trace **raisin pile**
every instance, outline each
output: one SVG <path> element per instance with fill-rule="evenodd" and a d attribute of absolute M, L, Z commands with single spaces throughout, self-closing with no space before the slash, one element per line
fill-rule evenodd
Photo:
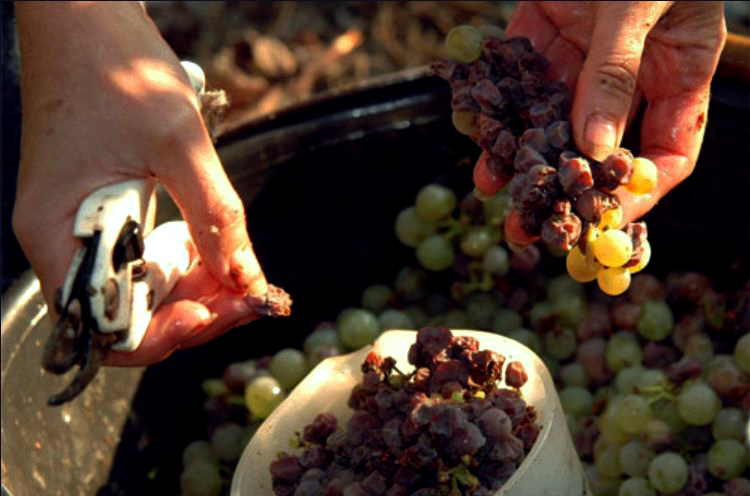
<path fill-rule="evenodd" d="M 570 91 L 563 82 L 545 80 L 544 75 L 549 64 L 542 55 L 534 51 L 529 40 L 522 37 L 503 39 L 493 36 L 483 36 L 480 31 L 468 26 L 459 26 L 450 33 L 446 41 L 446 53 L 455 60 L 433 63 L 434 73 L 449 82 L 452 92 L 453 122 L 458 131 L 471 137 L 483 150 L 474 172 L 476 191 L 480 197 L 493 196 L 506 186 L 512 195 L 514 208 L 506 224 L 507 240 L 517 244 L 528 244 L 540 238 L 554 251 L 569 254 L 568 267 L 572 277 L 582 283 L 597 279 L 602 290 L 610 294 L 621 294 L 630 284 L 630 274 L 644 268 L 650 256 L 645 223 L 633 223 L 622 227 L 622 208 L 615 190 L 622 185 L 633 194 L 649 193 L 656 185 L 657 173 L 654 163 L 643 157 L 634 158 L 628 150 L 618 149 L 601 162 L 585 158 L 575 148 L 568 119 L 571 105 Z M 621 231 L 621 235 L 609 235 L 598 251 L 593 247 L 605 231 Z"/>
<path fill-rule="evenodd" d="M 418 331 L 416 341 L 409 350 L 409 362 L 417 368 L 409 376 L 399 372 L 394 359 L 371 352 L 362 365 L 363 379 L 353 388 L 348 404 L 355 412 L 344 428 L 339 427 L 335 416 L 328 413 L 319 414 L 296 439 L 304 448 L 300 455 L 281 454 L 270 466 L 274 491 L 277 496 L 323 495 L 328 496 L 489 495 L 502 486 L 518 467 L 535 442 L 540 430 L 535 409 L 526 405 L 518 390 L 527 380 L 527 374 L 521 362 L 511 362 L 505 368 L 505 382 L 509 387 L 497 387 L 503 376 L 504 356 L 489 350 L 480 350 L 478 341 L 471 337 L 453 335 L 448 328 L 426 327 Z"/>

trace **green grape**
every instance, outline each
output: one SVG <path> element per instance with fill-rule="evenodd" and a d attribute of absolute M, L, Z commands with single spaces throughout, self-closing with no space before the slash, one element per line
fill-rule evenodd
<path fill-rule="evenodd" d="M 558 297 L 553 303 L 553 312 L 557 318 L 559 325 L 577 328 L 584 319 L 588 313 L 588 307 L 585 298 L 573 295 Z"/>
<path fill-rule="evenodd" d="M 631 439 L 633 435 L 623 430 L 615 420 L 614 415 L 616 408 L 623 397 L 621 396 L 616 396 L 611 399 L 609 404 L 602 415 L 599 419 L 599 426 L 603 439 L 610 443 L 622 445 Z"/>
<path fill-rule="evenodd" d="M 677 407 L 680 417 L 686 422 L 691 425 L 701 426 L 710 424 L 713 420 L 721 407 L 721 401 L 711 387 L 703 382 L 699 382 L 686 383 L 679 394 L 677 400 Z"/>
<path fill-rule="evenodd" d="M 505 37 L 505 33 L 503 29 L 496 25 L 483 25 L 477 29 L 482 33 L 484 37 L 496 37 L 501 39 Z"/>
<path fill-rule="evenodd" d="M 386 309 L 388 305 L 394 298 L 392 290 L 386 285 L 379 284 L 370 286 L 364 290 L 362 297 L 362 307 L 375 313 L 379 313 Z"/>
<path fill-rule="evenodd" d="M 708 451 L 708 468 L 711 474 L 723 480 L 729 480 L 741 475 L 743 471 L 747 468 L 748 460 L 748 456 L 747 447 L 740 442 L 734 439 L 726 439 L 715 442 Z"/>
<path fill-rule="evenodd" d="M 211 437 L 211 444 L 219 459 L 228 462 L 236 462 L 240 457 L 244 449 L 246 440 L 245 435 L 245 430 L 239 425 L 235 423 L 229 423 L 218 426 L 214 431 Z"/>
<path fill-rule="evenodd" d="M 553 303 L 563 298 L 575 297 L 585 301 L 586 296 L 584 288 L 582 284 L 573 280 L 568 274 L 562 274 L 551 279 L 547 285 L 547 299 Z"/>
<path fill-rule="evenodd" d="M 662 446 L 666 444 L 671 444 L 675 436 L 674 431 L 668 424 L 661 420 L 653 419 L 647 423 L 640 435 L 640 440 L 648 447 L 655 447 Z"/>
<path fill-rule="evenodd" d="M 750 373 L 750 333 L 747 333 L 740 337 L 735 345 L 734 356 L 737 364 L 744 372 Z"/>
<path fill-rule="evenodd" d="M 652 413 L 647 400 L 640 396 L 633 394 L 627 394 L 618 404 L 611 413 L 613 422 L 615 422 L 620 429 L 629 434 L 638 434 L 652 418 Z"/>
<path fill-rule="evenodd" d="M 444 186 L 437 184 L 429 184 L 420 189 L 416 197 L 415 208 L 418 216 L 427 221 L 434 222 L 438 221 L 448 216 L 456 206 L 456 195 L 452 190 Z"/>
<path fill-rule="evenodd" d="M 502 276 L 506 275 L 510 268 L 510 264 L 508 252 L 502 246 L 494 245 L 489 248 L 484 255 L 482 262 L 482 269 L 490 274 Z"/>
<path fill-rule="evenodd" d="M 628 269 L 620 267 L 605 268 L 607 267 L 598 270 L 596 277 L 599 288 L 605 293 L 612 296 L 616 296 L 625 292 L 629 287 L 631 279 L 631 273 Z"/>
<path fill-rule="evenodd" d="M 704 333 L 699 333 L 689 336 L 687 339 L 684 350 L 684 355 L 696 358 L 699 361 L 704 364 L 710 360 L 714 356 L 713 343 L 710 337 Z"/>
<path fill-rule="evenodd" d="M 321 328 L 317 328 L 305 338 L 303 347 L 305 354 L 309 355 L 314 348 L 333 346 L 338 347 L 339 345 L 338 332 L 335 327 L 332 325 Z"/>
<path fill-rule="evenodd" d="M 642 390 L 648 388 L 663 386 L 669 383 L 669 381 L 666 375 L 662 370 L 656 369 L 643 369 L 637 379 L 635 386 Z"/>
<path fill-rule="evenodd" d="M 574 246 L 568 253 L 566 257 L 566 269 L 571 278 L 580 283 L 590 282 L 597 279 L 600 266 L 594 259 L 586 256 L 581 252 L 579 246 Z"/>
<path fill-rule="evenodd" d="M 205 395 L 210 398 L 215 398 L 220 397 L 225 395 L 230 391 L 222 379 L 205 379 L 202 383 L 202 388 Z"/>
<path fill-rule="evenodd" d="M 591 414 L 593 406 L 593 397 L 589 390 L 583 387 L 575 386 L 570 386 L 561 390 L 559 394 L 560 401 L 564 411 L 568 414 L 579 417 Z"/>
<path fill-rule="evenodd" d="M 354 309 L 350 308 L 342 311 L 337 320 L 337 324 L 340 342 L 346 347 L 353 350 L 358 349 L 370 344 L 377 338 L 380 333 L 380 329 L 377 318 L 372 312 L 362 309 Z"/>
<path fill-rule="evenodd" d="M 638 334 L 651 341 L 659 341 L 669 336 L 672 330 L 674 323 L 673 313 L 665 301 L 660 301 L 648 301 L 643 304 L 637 326 Z"/>
<path fill-rule="evenodd" d="M 272 377 L 258 377 L 247 385 L 245 391 L 245 402 L 247 407 L 254 416 L 262 419 L 267 417 L 284 399 L 284 393 L 281 386 L 277 380 Z"/>
<path fill-rule="evenodd" d="M 291 348 L 279 350 L 272 358 L 269 368 L 272 375 L 281 385 L 287 391 L 291 389 L 306 375 L 308 368 L 304 354 L 298 350 Z"/>
<path fill-rule="evenodd" d="M 684 458 L 676 452 L 665 452 L 658 455 L 651 461 L 648 471 L 648 478 L 653 487 L 662 492 L 671 493 L 678 491 L 684 486 L 688 478 L 688 466 Z"/>
<path fill-rule="evenodd" d="M 455 258 L 455 253 L 451 242 L 441 235 L 433 235 L 424 240 L 418 247 L 416 253 L 417 258 L 422 266 L 429 270 L 437 272 L 444 270 L 452 266 Z"/>
<path fill-rule="evenodd" d="M 513 205 L 513 199 L 507 189 L 503 189 L 487 201 L 483 203 L 486 222 L 490 225 L 499 226 L 505 222 Z"/>
<path fill-rule="evenodd" d="M 632 333 L 625 331 L 621 331 L 612 335 L 607 345 L 605 356 L 608 367 L 614 372 L 618 372 L 624 368 L 640 364 L 642 360 L 642 350 L 636 338 Z"/>
<path fill-rule="evenodd" d="M 414 206 L 410 206 L 400 211 L 396 218 L 395 225 L 395 232 L 398 240 L 405 245 L 410 247 L 415 248 L 425 239 L 430 236 L 435 232 L 435 227 L 433 224 L 419 216 Z"/>
<path fill-rule="evenodd" d="M 617 374 L 615 378 L 615 384 L 617 392 L 621 394 L 629 394 L 635 392 L 636 384 L 646 369 L 642 365 L 639 364 L 621 369 Z"/>
<path fill-rule="evenodd" d="M 482 49 L 482 42 L 484 37 L 479 29 L 468 25 L 460 25 L 452 28 L 446 36 L 445 43 L 445 54 L 448 59 L 458 62 L 467 64 L 472 62 L 480 57 Z"/>
<path fill-rule="evenodd" d="M 533 332 L 527 329 L 519 328 L 508 333 L 508 337 L 519 342 L 536 353 L 540 353 L 542 346 L 539 337 Z"/>
<path fill-rule="evenodd" d="M 576 352 L 577 341 L 576 334 L 571 328 L 553 329 L 544 335 L 544 344 L 546 353 L 552 357 L 559 360 L 563 360 L 572 356 Z"/>
<path fill-rule="evenodd" d="M 633 249 L 631 237 L 623 231 L 615 229 L 611 229 L 601 233 L 593 244 L 593 252 L 597 260 L 603 265 L 607 267 L 621 267 L 631 258 Z"/>
<path fill-rule="evenodd" d="M 223 484 L 218 465 L 205 461 L 201 460 L 190 464 L 183 469 L 180 478 L 181 496 L 219 496 L 221 492 Z"/>
<path fill-rule="evenodd" d="M 460 242 L 461 251 L 469 257 L 483 257 L 491 247 L 495 241 L 488 230 L 484 228 L 473 228 L 463 235 Z"/>
<path fill-rule="evenodd" d="M 661 420 L 675 432 L 681 432 L 687 425 L 684 419 L 680 416 L 676 402 L 668 399 L 662 399 L 652 404 L 651 408 L 655 419 Z"/>
<path fill-rule="evenodd" d="M 584 469 L 584 473 L 592 492 L 593 496 L 618 496 L 618 490 L 620 483 L 619 477 L 608 477 L 599 473 L 595 466 L 591 465 Z"/>
<path fill-rule="evenodd" d="M 218 465 L 218 458 L 211 445 L 208 441 L 202 440 L 196 440 L 187 445 L 183 451 L 182 456 L 182 461 L 184 468 L 192 463 L 200 461 Z"/>
<path fill-rule="evenodd" d="M 712 425 L 712 431 L 713 435 L 716 440 L 733 439 L 740 441 L 745 441 L 745 428 L 747 424 L 746 416 L 740 409 L 732 407 L 728 407 L 720 410 L 714 419 Z"/>
<path fill-rule="evenodd" d="M 514 330 L 522 327 L 523 323 L 522 318 L 519 313 L 513 310 L 505 308 L 500 308 L 494 314 L 491 329 L 501 334 L 506 334 Z"/>
<path fill-rule="evenodd" d="M 618 496 L 655 496 L 658 494 L 645 478 L 639 477 L 633 477 L 622 482 L 619 488 Z"/>
<path fill-rule="evenodd" d="M 454 110 L 451 115 L 452 123 L 455 129 L 460 133 L 467 136 L 472 136 L 478 131 L 475 123 L 476 121 L 477 114 L 470 110 Z"/>
<path fill-rule="evenodd" d="M 378 315 L 379 326 L 383 331 L 395 329 L 405 329 L 403 330 L 417 329 L 410 317 L 405 312 L 394 309 L 386 309 Z"/>
<path fill-rule="evenodd" d="M 395 287 L 396 291 L 403 300 L 409 302 L 419 299 L 425 296 L 426 278 L 426 274 L 422 270 L 412 267 L 404 267 L 398 272 L 395 282 Z"/>
<path fill-rule="evenodd" d="M 623 445 L 619 454 L 619 461 L 624 473 L 631 477 L 641 477 L 646 475 L 651 461 L 655 455 L 653 451 L 636 438 Z"/>
<path fill-rule="evenodd" d="M 650 160 L 644 157 L 636 157 L 633 162 L 632 174 L 630 180 L 625 186 L 631 193 L 638 194 L 644 194 L 652 191 L 658 181 L 658 170 L 655 164 Z"/>
<path fill-rule="evenodd" d="M 586 387 L 589 381 L 584 368 L 579 362 L 571 362 L 560 369 L 560 379 L 565 386 L 573 386 Z"/>
<path fill-rule="evenodd" d="M 548 301 L 540 301 L 535 304 L 532 307 L 529 311 L 529 319 L 533 328 L 538 329 L 542 327 L 542 323 L 547 321 L 554 316 L 553 305 Z"/>
<path fill-rule="evenodd" d="M 622 473 L 622 468 L 619 461 L 619 453 L 621 445 L 608 442 L 604 440 L 597 440 L 594 452 L 594 464 L 598 472 L 603 475 L 609 477 L 619 477 Z"/>

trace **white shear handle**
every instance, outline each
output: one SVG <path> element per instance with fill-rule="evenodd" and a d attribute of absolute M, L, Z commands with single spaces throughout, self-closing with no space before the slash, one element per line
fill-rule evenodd
<path fill-rule="evenodd" d="M 104 333 L 123 332 L 123 338 L 111 347 L 120 351 L 134 351 L 140 344 L 151 320 L 152 312 L 169 293 L 190 264 L 188 249 L 164 250 L 159 247 L 173 245 L 175 239 L 190 239 L 185 222 L 165 223 L 149 235 L 153 228 L 156 209 L 155 184 L 152 180 L 136 179 L 104 187 L 92 193 L 83 201 L 77 213 L 74 229 L 75 237 L 92 239 L 90 249 L 96 249 L 95 259 L 87 288 L 92 316 L 96 320 L 99 331 Z M 137 244 L 149 236 L 143 255 L 118 260 L 115 251 L 122 244 L 123 236 L 138 236 Z M 205 89 L 205 75 L 198 64 L 183 61 L 182 66 L 199 98 Z M 63 285 L 62 302 L 68 302 L 74 281 L 86 249 L 82 248 L 76 253 Z M 128 227 L 133 228 L 133 232 L 125 232 Z M 98 234 L 98 244 L 93 241 Z"/>

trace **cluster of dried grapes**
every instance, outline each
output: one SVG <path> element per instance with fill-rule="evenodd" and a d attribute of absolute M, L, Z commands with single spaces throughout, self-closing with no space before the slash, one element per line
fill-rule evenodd
<path fill-rule="evenodd" d="M 527 405 L 517 391 L 528 379 L 521 362 L 510 362 L 505 369 L 505 383 L 514 389 L 497 387 L 503 376 L 504 356 L 489 350 L 479 350 L 479 342 L 472 337 L 454 336 L 448 328 L 426 327 L 417 332 L 417 341 L 409 349 L 409 360 L 417 369 L 408 376 L 399 371 L 393 358 L 370 353 L 362 365 L 363 379 L 353 390 L 348 404 L 355 412 L 344 429 L 338 429 L 336 417 L 327 413 L 320 414 L 306 427 L 298 440 L 305 448 L 300 455 L 283 454 L 270 465 L 275 495 L 373 496 L 428 495 L 490 495 L 511 476 L 534 444 L 540 430 L 533 407 Z"/>
<path fill-rule="evenodd" d="M 446 52 L 456 61 L 443 61 L 433 64 L 434 73 L 451 83 L 453 122 L 458 131 L 471 137 L 484 150 L 473 174 L 479 195 L 491 197 L 507 185 L 513 198 L 514 209 L 505 226 L 509 241 L 525 245 L 540 238 L 558 252 L 569 253 L 568 267 L 572 277 L 582 283 L 597 279 L 602 291 L 615 295 L 624 292 L 630 284 L 630 274 L 644 268 L 650 256 L 645 222 L 629 224 L 621 230 L 622 210 L 615 190 L 622 186 L 635 195 L 648 193 L 655 187 L 657 176 L 656 166 L 646 158 L 636 158 L 626 149 L 618 149 L 602 162 L 587 159 L 576 152 L 567 118 L 571 103 L 570 92 L 564 83 L 546 81 L 543 77 L 549 63 L 540 53 L 534 52 L 529 39 L 518 37 L 505 40 L 498 37 L 482 35 L 481 31 L 469 26 L 458 26 L 446 38 Z"/>

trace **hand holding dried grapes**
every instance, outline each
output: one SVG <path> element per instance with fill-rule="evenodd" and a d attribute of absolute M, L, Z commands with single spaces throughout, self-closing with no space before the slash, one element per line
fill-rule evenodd
<path fill-rule="evenodd" d="M 162 359 L 176 348 L 202 343 L 238 324 L 258 317 L 255 303 L 269 291 L 248 237 L 243 204 L 226 176 L 200 115 L 195 94 L 178 60 L 138 2 L 93 3 L 48 2 L 16 5 L 22 72 L 23 134 L 17 198 L 14 211 L 14 231 L 40 281 L 50 309 L 54 308 L 54 290 L 61 286 L 78 243 L 73 236 L 74 217 L 83 199 L 101 187 L 130 179 L 145 178 L 159 180 L 176 200 L 192 234 L 159 249 L 187 250 L 195 263 L 155 313 L 147 335 L 138 351 L 131 354 L 110 354 L 107 364 L 145 365 Z"/>
<path fill-rule="evenodd" d="M 549 60 L 546 78 L 565 82 L 574 92 L 571 113 L 572 135 L 577 146 L 586 156 L 601 161 L 619 146 L 626 127 L 643 102 L 647 103 L 641 130 L 641 154 L 656 163 L 659 175 L 657 186 L 651 194 L 633 195 L 620 186 L 615 190 L 623 206 L 623 223 L 637 219 L 651 208 L 665 194 L 690 174 L 695 164 L 703 138 L 708 107 L 710 85 L 726 35 L 722 4 L 714 2 L 520 2 L 508 26 L 507 36 L 528 36 L 536 50 Z"/>

